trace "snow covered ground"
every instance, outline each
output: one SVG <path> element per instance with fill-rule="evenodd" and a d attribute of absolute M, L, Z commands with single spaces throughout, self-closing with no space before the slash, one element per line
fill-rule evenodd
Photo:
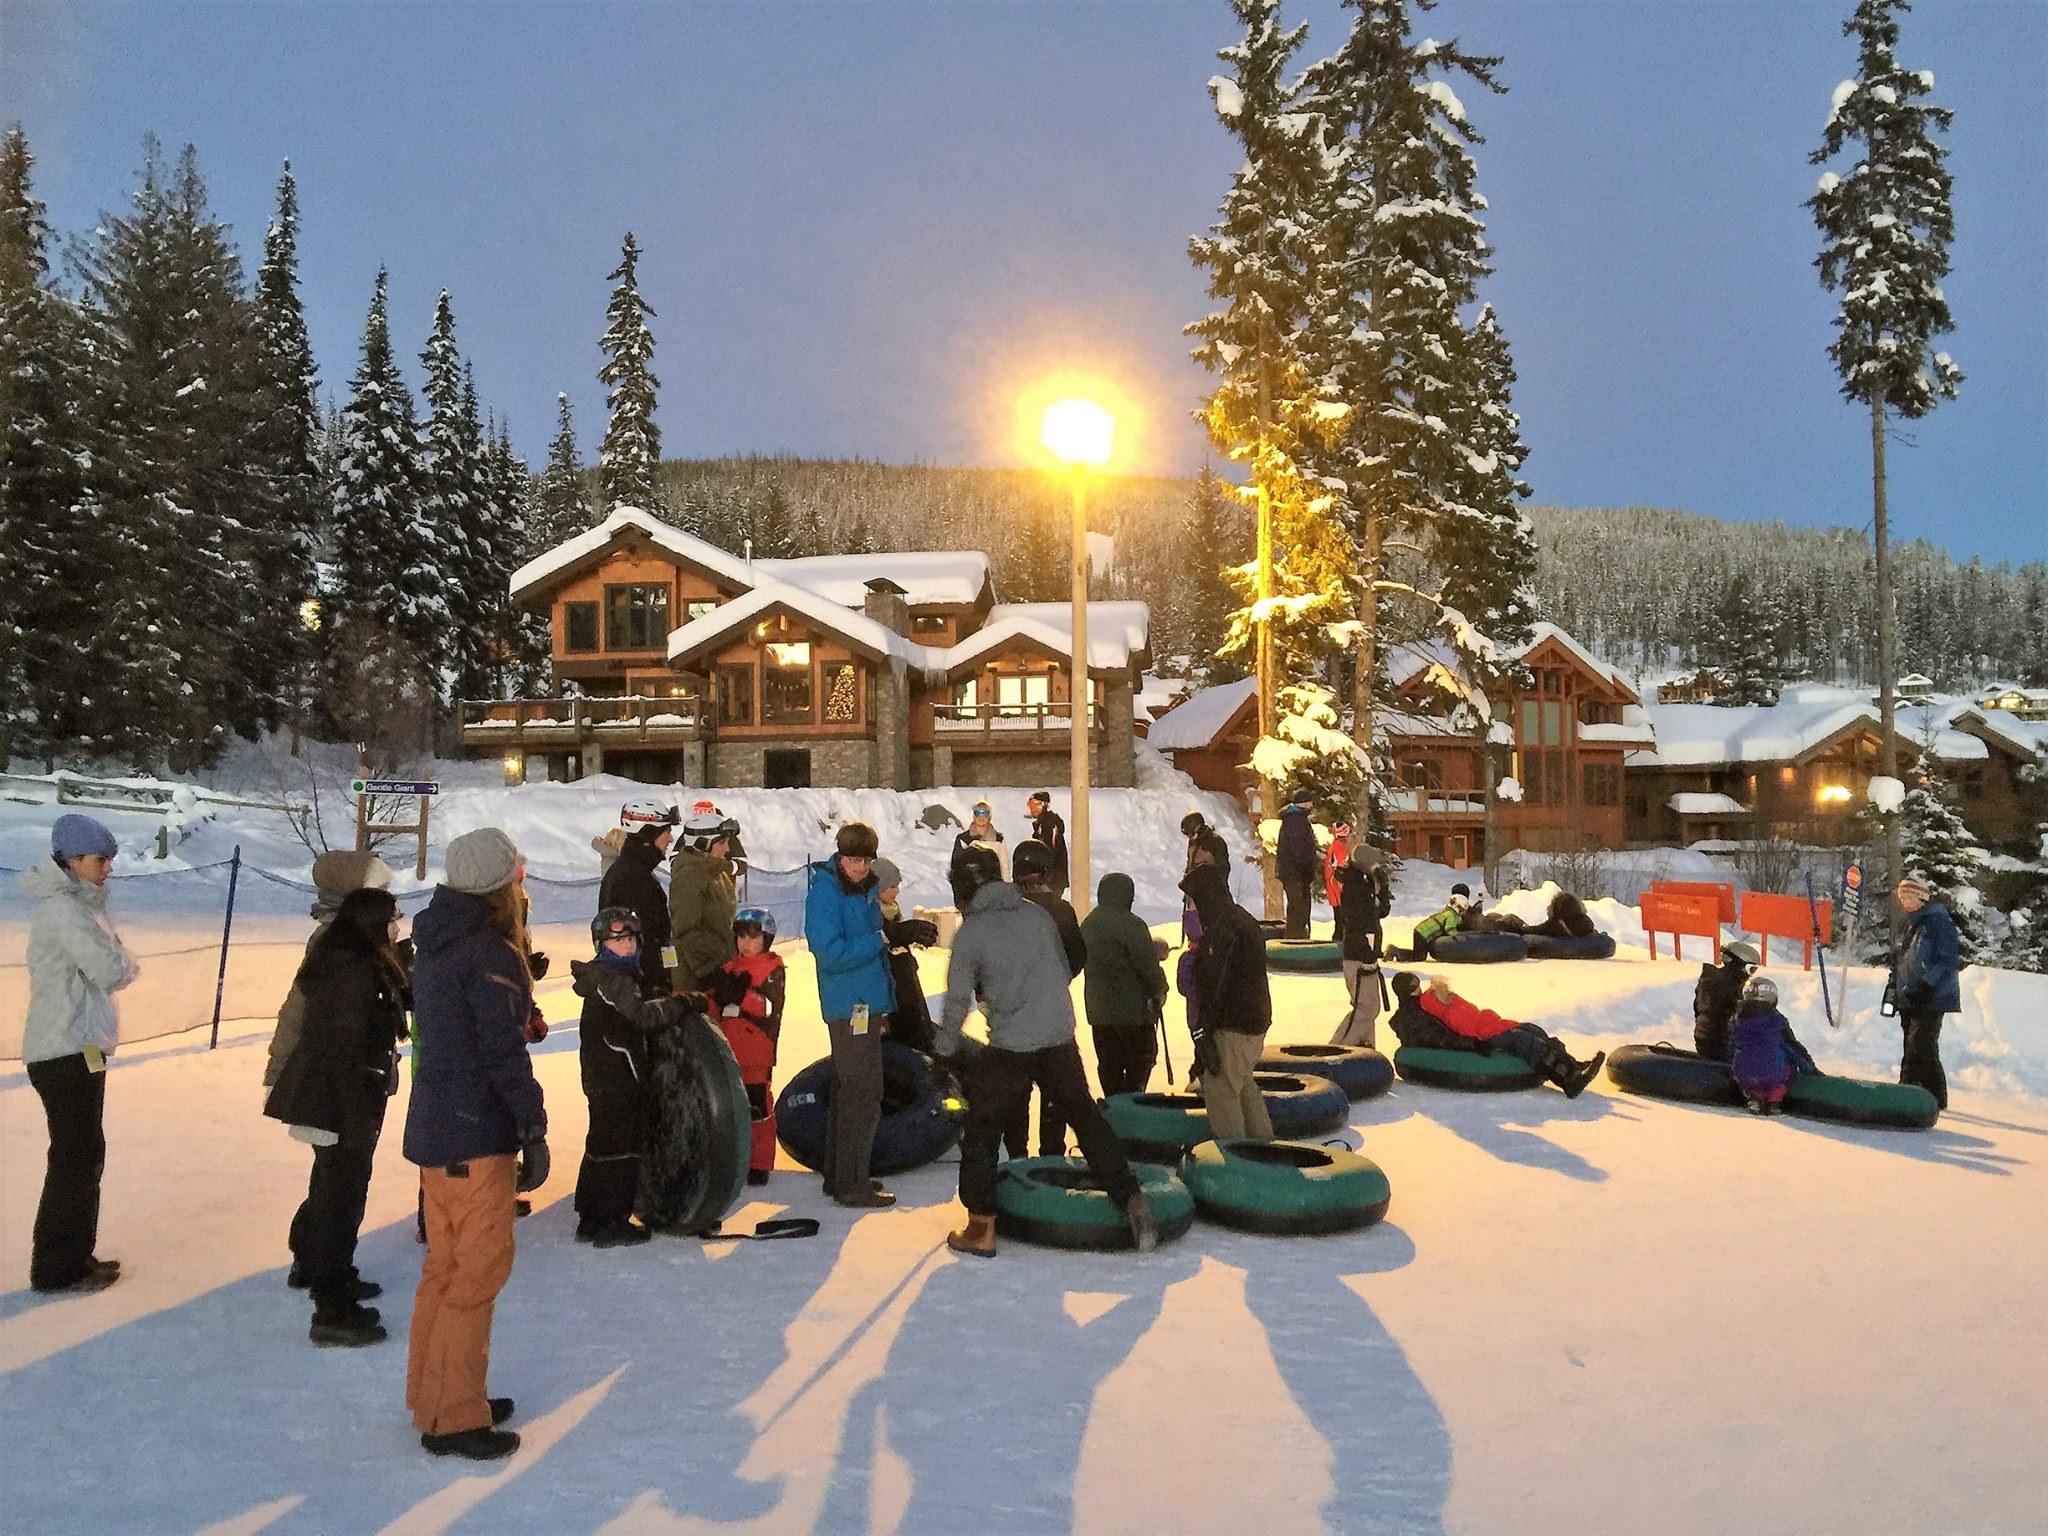
<path fill-rule="evenodd" d="M 733 1224 L 786 1210 L 823 1220 L 816 1239 L 725 1246 L 676 1239 L 603 1254 L 573 1244 L 569 1204 L 583 1128 L 572 995 L 558 978 L 541 986 L 556 1031 L 535 1051 L 557 1154 L 498 1313 L 491 1387 L 518 1396 L 525 1450 L 484 1473 L 424 1457 L 403 1413 L 403 1339 L 416 1267 L 413 1170 L 397 1155 L 404 1096 L 393 1103 L 360 1253 L 394 1337 L 370 1351 L 313 1351 L 305 1300 L 284 1287 L 285 1226 L 304 1185 L 306 1151 L 258 1113 L 265 1024 L 230 1023 L 216 1052 L 190 1034 L 123 1050 L 111 1070 L 102 1251 L 126 1263 L 122 1283 L 94 1298 L 0 1294 L 0 1526 L 31 1532 L 933 1532 L 2038 1532 L 2048 1502 L 2048 1323 L 2036 1294 L 2048 1246 L 2048 979 L 1974 970 L 1945 1045 L 1958 1092 L 1933 1132 L 1891 1135 L 1627 1098 L 1603 1080 L 1576 1103 L 1551 1092 L 1468 1097 L 1404 1085 L 1353 1110 L 1353 1133 L 1393 1182 L 1389 1220 L 1361 1235 L 1285 1241 L 1201 1225 L 1153 1257 L 1063 1255 L 1009 1243 L 991 1265 L 953 1260 L 941 1242 L 956 1214 L 952 1160 L 894 1179 L 901 1207 L 857 1217 L 824 1203 L 815 1177 L 790 1167 Z M 1617 960 L 1446 969 L 1476 1002 L 1542 1021 L 1577 1047 L 1686 1036 L 1694 962 L 1648 961 L 1628 908 L 1594 905 L 1623 946 Z M 447 830 L 501 818 L 545 872 L 594 874 L 585 841 L 620 795 L 603 785 L 448 795 Z M 19 1068 L 0 1068 L 0 1285 L 21 1286 L 44 1145 L 39 1108 Z M 1874 1016 L 1876 973 L 1855 971 L 1843 1030 L 1820 1023 L 1816 979 L 1773 966 L 1802 1034 L 1827 1068 L 1889 1076 L 1898 1034 Z M 1163 792 L 1106 818 L 1121 863 L 1155 872 L 1145 900 L 1157 920 L 1184 800 Z M 1332 977 L 1275 977 L 1277 1041 L 1326 1039 L 1342 997 Z M 796 945 L 781 1079 L 824 1052 L 807 955 Z M 283 976 L 305 924 L 287 891 L 253 930 L 250 967 Z M 789 815 L 787 841 L 830 810 L 871 817 L 911 849 L 915 811 L 845 793 Z M 765 806 L 722 792 L 764 864 L 788 856 Z M 118 890 L 131 940 L 159 943 L 165 918 L 133 881 Z M 1458 876 L 1410 865 L 1397 909 L 1412 918 Z M 0 864 L 18 864 L 30 807 L 0 811 Z M 581 913 L 561 912 L 542 939 L 559 956 L 582 952 Z M 222 852 L 202 839 L 255 832 L 218 823 L 180 845 L 196 865 Z M 1187 1058 L 1177 1002 L 1170 1013 L 1177 1066 Z M 548 841 L 558 806 L 577 817 Z"/>

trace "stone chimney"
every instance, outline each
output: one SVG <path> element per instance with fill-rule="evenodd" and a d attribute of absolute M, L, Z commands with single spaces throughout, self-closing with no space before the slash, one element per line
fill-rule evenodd
<path fill-rule="evenodd" d="M 907 590 L 885 577 L 878 577 L 865 582 L 866 594 L 862 605 L 865 615 L 900 636 L 908 638 L 911 631 Z"/>

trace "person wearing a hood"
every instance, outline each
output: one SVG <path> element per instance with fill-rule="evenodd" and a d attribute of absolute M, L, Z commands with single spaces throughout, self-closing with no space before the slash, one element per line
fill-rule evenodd
<path fill-rule="evenodd" d="M 991 805 L 982 799 L 972 806 L 969 824 L 956 835 L 952 856 L 955 861 L 968 849 L 978 845 L 985 846 L 995 852 L 1007 878 L 1009 856 L 1003 834 L 993 825 Z"/>
<path fill-rule="evenodd" d="M 600 911 L 624 908 L 636 917 L 638 965 L 650 996 L 670 991 L 670 978 L 663 958 L 670 945 L 670 901 L 656 873 L 671 844 L 675 827 L 675 811 L 656 806 L 651 802 L 637 802 L 624 808 L 622 815 L 633 814 L 636 819 L 601 882 L 598 899 Z"/>
<path fill-rule="evenodd" d="M 733 865 L 728 856 L 730 826 L 721 815 L 694 812 L 682 827 L 682 845 L 671 860 L 668 911 L 674 990 L 700 992 L 703 981 L 736 953 L 731 928 L 737 912 L 737 891 Z"/>
<path fill-rule="evenodd" d="M 1947 907 L 1934 899 L 1930 886 L 1919 876 L 1909 875 L 1898 882 L 1894 895 L 1905 919 L 1890 975 L 1890 987 L 1904 1032 L 1899 1082 L 1925 1087 L 1944 1110 L 1948 1100 L 1946 1078 L 1939 1051 L 1939 1038 L 1944 1015 L 1960 1011 L 1960 944 L 1957 928 Z"/>
<path fill-rule="evenodd" d="M 876 857 L 872 867 L 877 883 L 877 896 L 881 906 L 895 1006 L 887 1022 L 888 1037 L 919 1052 L 930 1052 L 933 1041 L 933 1026 L 913 948 L 935 946 L 940 938 L 936 925 L 925 919 L 905 917 L 900 903 L 902 876 L 899 866 L 885 857 Z"/>
<path fill-rule="evenodd" d="M 495 1427 L 512 1413 L 512 1399 L 485 1396 L 493 1306 L 514 1265 L 514 1196 L 540 1187 L 549 1172 L 546 1107 L 526 1049 L 525 1030 L 533 1005 L 524 931 L 523 859 L 510 838 L 498 828 L 481 828 L 456 837 L 447 848 L 445 878 L 413 925 L 416 954 L 413 978 L 418 1064 L 404 1131 L 404 1156 L 420 1167 L 427 1248 L 412 1314 L 406 1401 L 428 1452 L 484 1460 L 510 1455 L 520 1438 Z"/>
<path fill-rule="evenodd" d="M 1728 1058 L 1728 1037 L 1747 981 L 1762 961 L 1759 951 L 1744 940 L 1723 944 L 1717 964 L 1702 964 L 1693 999 L 1695 1051 L 1705 1059 L 1725 1062 Z"/>
<path fill-rule="evenodd" d="M 1051 807 L 1050 793 L 1041 789 L 1027 799 L 1027 810 L 1031 818 L 1032 838 L 1051 851 L 1052 861 L 1046 884 L 1056 896 L 1064 896 L 1070 881 L 1069 853 L 1065 822 Z"/>
<path fill-rule="evenodd" d="M 1098 881 L 1096 905 L 1080 926 L 1088 958 L 1084 983 L 1084 1003 L 1096 1055 L 1098 1083 L 1104 1096 L 1144 1091 L 1157 1059 L 1156 1022 L 1168 990 L 1160 953 L 1145 922 L 1134 913 L 1135 885 L 1128 873 L 1110 872 Z"/>
<path fill-rule="evenodd" d="M 31 1239 L 30 1284 L 36 1292 L 96 1291 L 114 1283 L 120 1272 L 119 1262 L 94 1256 L 105 1158 L 104 1115 L 107 1060 L 118 1044 L 118 1018 L 111 994 L 132 983 L 140 970 L 108 916 L 106 885 L 118 847 L 110 830 L 90 817 L 74 813 L 60 816 L 52 827 L 51 856 L 23 872 L 21 886 L 33 905 L 26 946 L 29 999 L 21 1056 L 46 1117 L 49 1139 L 46 1172 Z"/>
<path fill-rule="evenodd" d="M 1082 974 L 1088 959 L 1086 943 L 1076 911 L 1052 885 L 1056 871 L 1049 848 L 1034 839 L 1021 844 L 1012 863 L 1014 885 L 1025 900 L 1041 908 L 1053 919 L 1061 939 L 1069 980 Z M 1050 1094 L 1040 1094 L 1038 1156 L 1065 1156 L 1068 1122 Z"/>
<path fill-rule="evenodd" d="M 1201 924 L 1201 940 L 1194 959 L 1190 1026 L 1200 1090 L 1215 1138 L 1274 1139 L 1270 1116 L 1254 1074 L 1272 1020 L 1264 932 L 1254 917 L 1231 898 L 1224 870 L 1204 865 L 1186 876 L 1182 889 L 1193 899 Z"/>
<path fill-rule="evenodd" d="M 361 1279 L 353 1262 L 387 1103 L 397 1086 L 397 1044 L 405 1035 L 410 983 L 397 949 L 400 917 L 397 901 L 387 890 L 366 886 L 349 893 L 306 956 L 294 981 L 294 995 L 303 999 L 304 1027 L 266 1102 L 265 1114 L 290 1126 L 292 1136 L 313 1146 L 314 1165 L 308 1196 L 294 1225 L 295 1265 L 315 1304 L 309 1337 L 316 1345 L 362 1346 L 387 1337 L 378 1312 L 361 1304 L 382 1289 Z"/>
<path fill-rule="evenodd" d="M 1376 1048 L 1376 1023 L 1385 1000 L 1380 966 L 1384 916 L 1391 906 L 1391 892 L 1382 852 L 1362 840 L 1351 844 L 1346 858 L 1334 868 L 1341 921 L 1341 967 L 1350 1004 L 1330 1042 L 1337 1045 Z"/>
<path fill-rule="evenodd" d="M 1289 805 L 1282 812 L 1277 840 L 1275 873 L 1285 893 L 1285 939 L 1306 940 L 1311 936 L 1311 890 L 1318 868 L 1318 844 L 1312 820 L 1314 793 L 1304 787 L 1295 792 Z"/>
<path fill-rule="evenodd" d="M 842 1206 L 858 1209 L 884 1208 L 895 1204 L 895 1196 L 869 1177 L 873 1138 L 880 1118 L 883 1078 L 880 1028 L 896 1007 L 877 879 L 873 871 L 879 844 L 873 827 L 851 822 L 837 830 L 835 856 L 811 867 L 805 909 L 805 936 L 815 962 L 820 1005 L 828 1030 L 833 1071 L 823 1174 L 825 1193 Z"/>
<path fill-rule="evenodd" d="M 1515 1056 L 1574 1100 L 1596 1076 L 1605 1057 L 1604 1051 L 1585 1061 L 1573 1059 L 1562 1043 L 1535 1024 L 1511 1020 L 1493 1011 L 1482 1009 L 1456 994 L 1443 976 L 1431 978 L 1426 989 L 1415 972 L 1402 972 L 1393 977 L 1392 989 L 1397 1003 L 1389 1024 L 1404 1047 L 1471 1052 L 1486 1055 L 1502 1052 Z"/>
<path fill-rule="evenodd" d="M 1799 1042 L 1778 1006 L 1778 991 L 1774 980 L 1755 974 L 1746 981 L 1729 1035 L 1729 1068 L 1751 1112 L 1766 1115 L 1781 1113 L 1785 1090 L 1796 1074 L 1819 1072 L 1809 1051 Z"/>
<path fill-rule="evenodd" d="M 962 1140 L 960 1198 L 967 1211 L 966 1225 L 946 1238 L 950 1250 L 978 1258 L 994 1256 L 998 1144 L 1035 1084 L 1048 1103 L 1060 1103 L 1070 1117 L 1089 1169 L 1124 1214 L 1139 1251 L 1149 1252 L 1158 1245 L 1158 1225 L 1129 1159 L 1089 1090 L 1077 1043 L 1070 986 L 1058 933 L 1052 919 L 1002 879 L 993 853 L 975 848 L 954 864 L 952 874 L 955 900 L 964 917 L 952 949 L 945 1004 L 936 1039 L 935 1063 L 950 1074 L 965 1018 L 979 1004 L 988 1022 L 989 1046 L 966 1065 L 967 1117 Z"/>

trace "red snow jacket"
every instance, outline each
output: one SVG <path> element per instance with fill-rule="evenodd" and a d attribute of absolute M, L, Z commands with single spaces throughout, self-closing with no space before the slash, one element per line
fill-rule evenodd
<path fill-rule="evenodd" d="M 1486 1040 L 1518 1027 L 1518 1021 L 1510 1020 L 1490 1010 L 1485 1010 L 1454 994 L 1447 1000 L 1440 1000 L 1433 991 L 1426 988 L 1416 998 L 1420 1007 L 1454 1033 L 1474 1039 Z"/>
<path fill-rule="evenodd" d="M 759 955 L 733 957 L 706 978 L 705 989 L 718 1011 L 715 1021 L 727 1037 L 746 1083 L 763 1084 L 769 1082 L 775 1062 L 785 999 L 786 973 L 783 960 L 771 951 Z"/>

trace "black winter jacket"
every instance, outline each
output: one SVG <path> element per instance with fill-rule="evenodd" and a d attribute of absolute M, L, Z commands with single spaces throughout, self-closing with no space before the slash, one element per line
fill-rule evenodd
<path fill-rule="evenodd" d="M 1702 965 L 1694 997 L 1695 1049 L 1702 1057 L 1725 1062 L 1729 1057 L 1729 1031 L 1737 1012 L 1746 975 L 1739 969 L 1723 965 Z"/>
<path fill-rule="evenodd" d="M 1377 961 L 1383 941 L 1382 920 L 1392 906 L 1391 892 L 1380 878 L 1347 862 L 1337 873 L 1341 909 L 1344 915 L 1343 959 L 1358 962 Z"/>
<path fill-rule="evenodd" d="M 1388 1019 L 1388 1023 L 1403 1046 L 1477 1053 L 1484 1052 L 1483 1042 L 1472 1037 L 1460 1034 L 1422 1008 L 1416 998 L 1401 999 Z"/>
<path fill-rule="evenodd" d="M 1067 962 L 1070 979 L 1081 974 L 1087 963 L 1088 950 L 1078 917 L 1070 903 L 1044 887 L 1019 885 L 1018 889 L 1024 899 L 1040 907 L 1052 917 L 1058 930 Z"/>
<path fill-rule="evenodd" d="M 1050 882 L 1056 888 L 1064 889 L 1069 883 L 1069 854 L 1064 820 L 1048 808 L 1032 820 L 1033 837 L 1053 851 L 1053 863 Z"/>
<path fill-rule="evenodd" d="M 304 1001 L 303 1025 L 298 1042 L 284 1062 L 265 1108 L 265 1114 L 288 1125 L 303 1125 L 343 1135 L 381 1121 L 385 1102 L 395 1085 L 393 1048 L 405 1029 L 404 986 L 375 955 L 330 948 L 310 960 L 293 985 Z"/>
<path fill-rule="evenodd" d="M 1319 862 L 1320 852 L 1311 817 L 1306 810 L 1290 805 L 1282 812 L 1276 846 L 1276 874 L 1284 884 L 1314 879 Z"/>
<path fill-rule="evenodd" d="M 599 908 L 617 906 L 632 910 L 641 924 L 640 972 L 650 987 L 660 992 L 669 991 L 669 977 L 662 958 L 670 938 L 670 914 L 667 896 L 656 874 L 662 856 L 652 836 L 663 829 L 643 827 L 631 835 L 600 883 Z"/>
<path fill-rule="evenodd" d="M 584 999 L 580 1022 L 579 1063 L 582 1088 L 589 1099 L 637 1096 L 647 1078 L 647 1034 L 657 1019 L 633 1006 L 649 995 L 649 987 L 638 970 L 595 960 L 572 962 L 575 991 Z M 652 995 L 665 995 L 668 983 L 664 971 Z"/>
<path fill-rule="evenodd" d="M 1192 966 L 1196 1014 L 1204 1029 L 1263 1035 L 1271 1026 L 1272 1014 L 1265 953 L 1265 932 L 1251 915 L 1230 897 L 1225 870 L 1203 865 L 1188 875 L 1182 887 L 1193 900 L 1202 924 L 1202 938 Z"/>

